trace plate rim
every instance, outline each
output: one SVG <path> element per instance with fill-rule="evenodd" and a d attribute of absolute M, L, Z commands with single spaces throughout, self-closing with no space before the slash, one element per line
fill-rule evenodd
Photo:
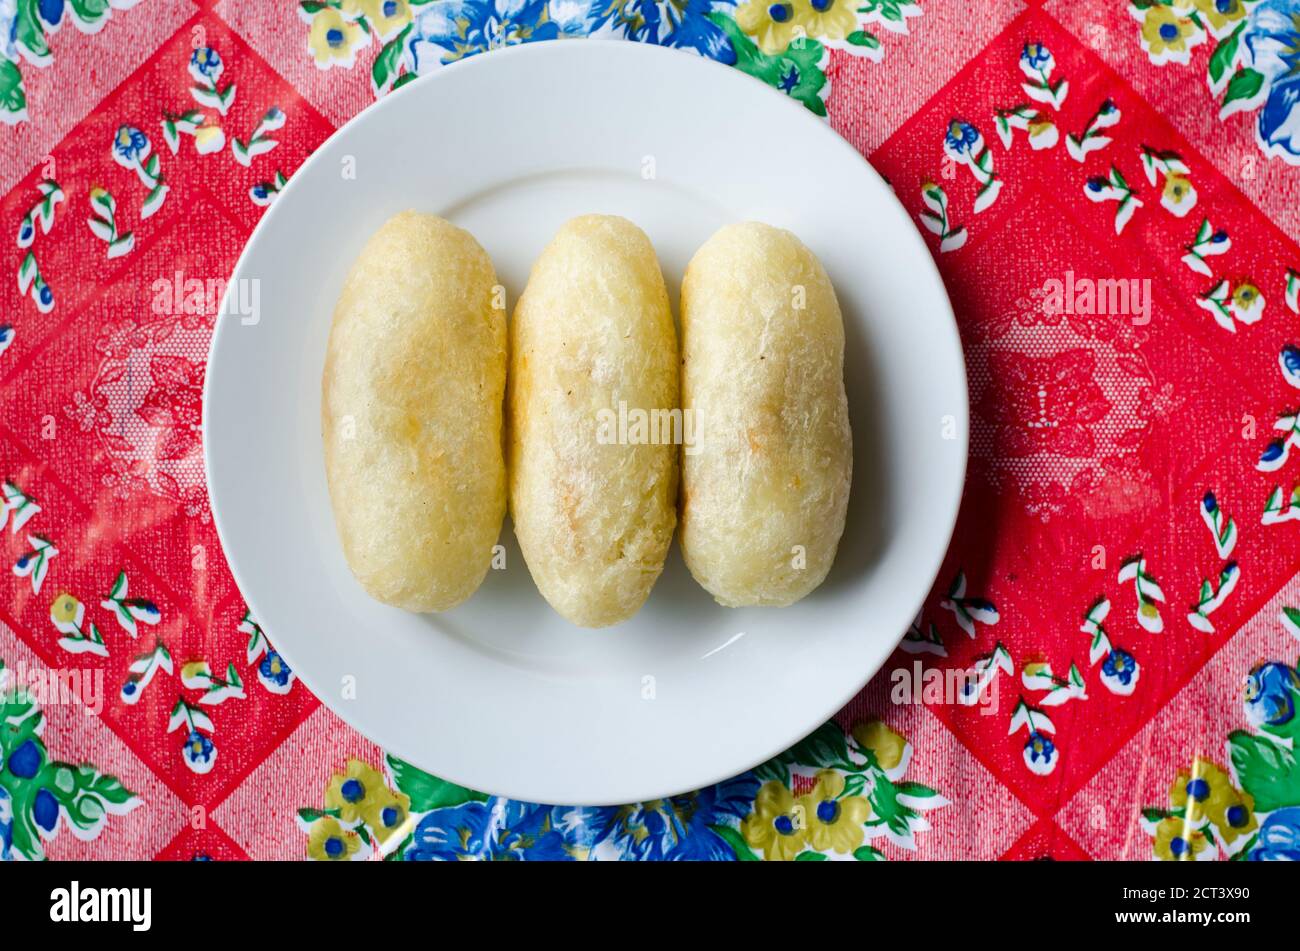
<path fill-rule="evenodd" d="M 970 392 L 962 342 L 952 302 L 934 256 L 895 191 L 866 157 L 831 126 L 828 117 L 819 117 L 759 79 L 736 68 L 688 51 L 649 43 L 612 38 L 563 37 L 508 46 L 448 63 L 369 104 L 324 138 L 291 174 L 279 197 L 291 192 L 314 163 L 323 162 L 328 145 L 368 114 L 391 107 L 390 103 L 453 73 L 486 68 L 509 57 L 515 59 L 553 56 L 594 46 L 627 51 L 618 55 L 678 58 L 695 62 L 767 91 L 772 98 L 772 108 L 799 114 L 808 134 L 827 136 L 828 146 L 842 149 L 870 175 L 912 226 L 904 240 L 914 242 L 918 265 L 937 289 L 959 357 L 955 367 L 960 398 L 956 408 L 960 445 L 951 497 L 944 500 L 942 544 L 936 531 L 933 553 L 923 574 L 928 579 L 909 615 L 921 610 L 950 549 L 965 492 L 970 440 Z M 201 421 L 204 475 L 213 522 L 228 569 L 248 610 L 270 637 L 274 637 L 245 587 L 230 548 L 215 485 L 209 427 L 212 369 L 232 316 L 226 314 L 226 303 L 260 236 L 282 207 L 279 198 L 267 207 L 245 241 L 231 271 L 217 314 L 205 362 Z M 881 657 L 845 694 L 823 699 L 818 718 L 807 728 L 801 725 L 762 745 L 772 747 L 766 755 L 741 767 L 701 771 L 705 777 L 686 787 L 677 782 L 652 788 L 637 801 L 667 797 L 710 786 L 746 772 L 779 755 L 835 717 L 883 669 L 901 641 L 905 628 Z M 293 656 L 276 639 L 274 647 L 319 703 L 387 755 L 392 755 L 440 778 L 495 797 L 529 801 L 540 801 L 508 791 L 481 789 L 466 777 L 421 765 L 422 755 L 408 756 L 400 743 L 380 742 L 350 707 L 322 699 L 330 694 L 317 689 L 313 676 L 295 664 Z M 574 795 L 564 797 L 566 806 L 601 806 L 613 804 L 608 799 Z M 522 775 L 518 786 L 528 785 Z"/>

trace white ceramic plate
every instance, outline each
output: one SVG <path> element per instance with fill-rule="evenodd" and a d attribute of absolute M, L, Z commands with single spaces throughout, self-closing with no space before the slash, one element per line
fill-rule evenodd
<path fill-rule="evenodd" d="M 261 221 L 237 265 L 234 282 L 259 282 L 258 322 L 223 315 L 212 342 L 204 405 L 207 474 L 216 522 L 234 577 L 269 638 L 316 697 L 386 750 L 440 776 L 479 790 L 545 803 L 602 804 L 640 801 L 695 788 L 734 775 L 784 750 L 833 715 L 881 666 L 918 610 L 945 553 L 957 512 L 966 461 L 967 395 L 960 343 L 946 293 L 924 243 L 890 190 L 854 149 L 804 108 L 746 75 L 694 55 L 631 42 L 576 40 L 521 46 L 468 59 L 386 97 L 335 134 L 304 164 Z M 418 616 L 381 605 L 365 595 L 346 569 L 329 509 L 319 422 L 320 380 L 332 311 L 343 277 L 368 236 L 389 216 L 408 207 L 443 215 L 471 231 L 489 252 L 513 304 L 534 259 L 565 219 L 589 211 L 625 215 L 646 230 L 658 251 L 675 308 L 682 271 L 695 249 L 723 223 L 753 218 L 791 229 L 819 256 L 834 282 L 846 322 L 846 381 L 856 454 L 848 524 L 832 574 L 815 593 L 788 609 L 720 608 L 689 576 L 675 543 L 666 570 L 639 615 L 617 627 L 591 632 L 567 624 L 538 595 L 506 522 L 507 561 L 467 603 L 445 614 Z"/>

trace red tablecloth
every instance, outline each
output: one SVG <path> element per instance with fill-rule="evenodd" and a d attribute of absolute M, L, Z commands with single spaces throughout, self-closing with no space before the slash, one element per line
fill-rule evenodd
<path fill-rule="evenodd" d="M 0 0 L 0 221 L 16 239 L 0 291 L 0 469 L 8 594 L 0 607 L 0 655 L 7 684 L 0 735 L 0 857 L 491 857 L 1300 858 L 1300 769 L 1294 755 L 1300 626 L 1300 317 L 1300 193 L 1300 0 L 1190 0 L 1089 3 L 839 0 L 595 4 L 580 0 L 336 0 L 296 4 L 197 0 Z M 732 63 L 805 103 L 870 158 L 926 232 L 953 299 L 966 351 L 973 405 L 969 477 L 955 541 L 917 624 L 883 671 L 838 718 L 784 758 L 698 795 L 621 810 L 576 810 L 507 802 L 444 783 L 394 759 L 344 725 L 303 688 L 255 624 L 225 566 L 205 493 L 199 431 L 203 369 L 216 311 L 210 281 L 224 279 L 266 204 L 315 146 L 378 95 L 461 56 L 520 41 L 577 41 L 586 34 L 662 43 Z M 562 108 L 580 89 L 521 90 L 517 108 Z M 655 89 L 627 89 L 629 109 Z"/>

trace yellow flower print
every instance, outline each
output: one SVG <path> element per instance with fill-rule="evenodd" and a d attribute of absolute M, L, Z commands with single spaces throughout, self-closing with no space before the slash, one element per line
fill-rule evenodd
<path fill-rule="evenodd" d="M 869 818 L 871 811 L 867 800 L 860 796 L 841 797 L 845 787 L 844 776 L 833 770 L 822 770 L 817 773 L 815 786 L 810 793 L 799 798 L 798 805 L 803 809 L 795 811 L 804 817 L 809 845 L 819 851 L 829 850 L 841 853 L 851 853 L 862 844 L 864 837 L 863 823 Z"/>
<path fill-rule="evenodd" d="M 185 663 L 182 667 L 181 672 L 182 682 L 189 681 L 199 676 L 207 676 L 209 673 L 209 666 L 204 660 L 198 660 Z"/>
<path fill-rule="evenodd" d="M 1159 822 L 1156 827 L 1154 850 L 1157 857 L 1165 861 L 1185 861 L 1194 860 L 1197 854 L 1204 850 L 1207 844 L 1203 833 L 1192 829 L 1189 823 L 1179 817 L 1167 817 Z"/>
<path fill-rule="evenodd" d="M 1197 758 L 1190 771 L 1184 770 L 1179 772 L 1170 791 L 1170 801 L 1176 809 L 1186 808 L 1187 819 L 1195 826 L 1206 817 L 1215 827 L 1225 844 L 1231 844 L 1238 836 L 1252 832 L 1257 828 L 1253 798 L 1235 787 L 1228 773 L 1215 763 Z"/>
<path fill-rule="evenodd" d="M 1165 178 L 1162 196 L 1162 202 L 1166 207 L 1177 209 L 1196 195 L 1189 179 L 1183 175 L 1172 173 Z"/>
<path fill-rule="evenodd" d="M 197 150 L 202 154 L 208 154 L 218 151 L 224 146 L 225 138 L 224 133 L 220 126 L 204 124 L 195 130 L 194 137 Z"/>
<path fill-rule="evenodd" d="M 1059 133 L 1055 125 L 1051 120 L 1043 117 L 1028 121 L 1027 130 L 1032 148 L 1049 148 L 1054 147 L 1059 139 Z"/>
<path fill-rule="evenodd" d="M 1172 53 L 1177 54 L 1186 53 L 1190 48 L 1188 40 L 1197 33 L 1197 27 L 1192 20 L 1179 16 L 1170 7 L 1155 5 L 1145 11 L 1141 28 L 1141 34 L 1152 56 L 1160 58 Z"/>
<path fill-rule="evenodd" d="M 325 802 L 327 808 L 339 810 L 341 818 L 346 822 L 353 823 L 362 818 L 369 811 L 392 796 L 379 772 L 360 760 L 350 759 L 343 775 L 334 775 L 327 786 Z"/>
<path fill-rule="evenodd" d="M 798 0 L 794 4 L 796 27 L 802 27 L 804 35 L 812 38 L 836 41 L 844 39 L 857 28 L 856 4 L 845 0 Z"/>
<path fill-rule="evenodd" d="M 355 19 L 360 16 L 364 16 L 371 27 L 378 35 L 383 42 L 387 42 L 412 21 L 412 13 L 408 0 L 346 0 L 342 9 L 346 18 Z"/>
<path fill-rule="evenodd" d="M 806 829 L 795 808 L 796 804 L 790 791 L 781 782 L 769 781 L 761 787 L 755 799 L 754 810 L 741 824 L 741 833 L 747 844 L 763 853 L 767 859 L 779 861 L 792 860 L 803 848 L 806 838 Z"/>
<path fill-rule="evenodd" d="M 81 602 L 73 596 L 67 593 L 62 593 L 52 603 L 50 613 L 51 618 L 57 626 L 63 625 L 79 627 L 82 621 L 84 608 Z"/>
<path fill-rule="evenodd" d="M 903 759 L 907 742 L 903 736 L 891 729 L 883 721 L 875 720 L 857 724 L 852 728 L 852 735 L 860 747 L 873 753 L 878 766 L 887 772 L 899 766 Z"/>
<path fill-rule="evenodd" d="M 1259 289 L 1254 285 L 1248 282 L 1243 282 L 1233 291 L 1232 298 L 1233 302 L 1239 309 L 1248 311 L 1258 301 L 1260 294 Z"/>
<path fill-rule="evenodd" d="M 368 36 L 358 23 L 347 20 L 339 11 L 326 6 L 314 15 L 311 22 L 308 44 L 318 68 L 324 69 L 336 65 L 352 67 L 355 51 L 368 40 Z"/>
<path fill-rule="evenodd" d="M 1228 31 L 1234 23 L 1245 18 L 1246 14 L 1245 4 L 1241 0 L 1193 0 L 1193 5 L 1207 20 L 1212 31 L 1218 36 Z"/>
<path fill-rule="evenodd" d="M 327 816 L 319 819 L 311 825 L 308 843 L 308 857 L 318 861 L 346 861 L 359 850 L 360 838 L 356 832 L 344 829 L 335 818 Z"/>
<path fill-rule="evenodd" d="M 1185 809 L 1188 821 L 1194 825 L 1199 825 L 1201 819 L 1210 815 L 1212 811 L 1221 813 L 1230 804 L 1238 798 L 1229 776 L 1214 763 L 1197 757 L 1194 761 L 1190 770 L 1180 770 L 1170 789 L 1170 803 L 1176 809 Z"/>
<path fill-rule="evenodd" d="M 1207 811 L 1209 816 L 1224 844 L 1229 846 L 1240 836 L 1251 834 L 1259 827 L 1254 810 L 1254 799 L 1248 793 L 1237 793 L 1235 801 L 1229 802 L 1221 811 L 1218 807 Z"/>
<path fill-rule="evenodd" d="M 385 787 L 373 797 L 373 801 L 367 803 L 362 811 L 362 817 L 365 823 L 374 833 L 376 839 L 381 847 L 391 840 L 401 841 L 411 830 L 415 822 L 409 812 L 410 800 L 406 795 L 392 792 Z"/>
<path fill-rule="evenodd" d="M 794 4 L 788 0 L 750 0 L 736 9 L 735 17 L 737 23 L 744 32 L 755 38 L 761 50 L 771 55 L 778 54 L 786 50 L 798 27 Z"/>

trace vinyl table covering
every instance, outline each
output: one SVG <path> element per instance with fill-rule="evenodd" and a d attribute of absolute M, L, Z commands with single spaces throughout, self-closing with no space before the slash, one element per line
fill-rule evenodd
<path fill-rule="evenodd" d="M 1292 743 L 1300 729 L 1300 302 L 1300 0 L 794 0 L 790 2 L 525 0 L 0 0 L 0 229 L 12 236 L 0 285 L 0 553 L 10 566 L 0 607 L 0 858 L 339 859 L 549 858 L 1262 860 L 1300 858 L 1300 769 Z M 972 409 L 969 471 L 957 532 L 932 593 L 888 665 L 836 718 L 784 755 L 724 784 L 670 800 L 597 809 L 512 802 L 445 782 L 393 757 L 345 725 L 304 688 L 249 612 L 224 562 L 203 479 L 200 401 L 219 288 L 260 216 L 314 147 L 376 98 L 458 59 L 524 41 L 581 42 L 586 35 L 658 43 L 749 72 L 823 118 L 880 170 L 923 232 L 951 293 L 964 344 Z"/>

